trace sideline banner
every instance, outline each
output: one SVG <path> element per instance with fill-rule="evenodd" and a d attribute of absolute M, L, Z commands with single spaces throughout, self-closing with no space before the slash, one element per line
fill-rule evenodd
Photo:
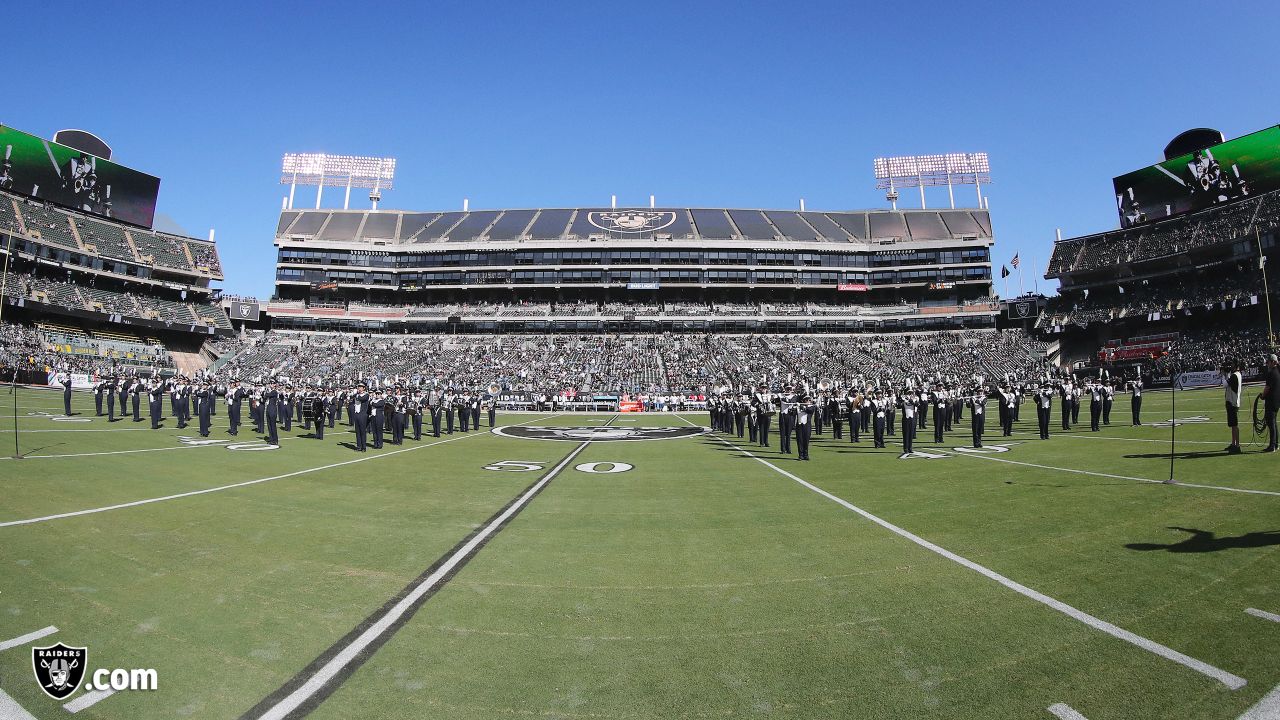
<path fill-rule="evenodd" d="M 1177 387 L 1183 388 L 1216 387 L 1222 385 L 1222 377 L 1220 373 L 1216 371 L 1198 371 L 1196 372 L 1185 372 L 1178 375 L 1176 381 Z"/>
<path fill-rule="evenodd" d="M 72 389 L 89 389 L 94 387 L 89 375 L 80 373 L 73 373 L 70 375 L 72 382 Z M 60 373 L 56 372 L 49 372 L 47 377 L 46 384 L 51 387 L 61 387 L 61 383 L 57 380 Z"/>

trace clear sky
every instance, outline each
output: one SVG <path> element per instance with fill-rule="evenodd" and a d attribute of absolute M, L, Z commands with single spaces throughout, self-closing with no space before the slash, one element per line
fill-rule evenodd
<path fill-rule="evenodd" d="M 458 209 L 467 196 L 473 208 L 607 205 L 611 193 L 624 205 L 646 205 L 651 192 L 661 205 L 795 208 L 802 196 L 811 210 L 887 208 L 870 167 L 875 155 L 989 151 L 995 182 L 989 189 L 998 267 L 1017 252 L 1044 270 L 1055 227 L 1070 236 L 1116 227 L 1110 177 L 1158 161 L 1165 142 L 1187 127 L 1212 126 L 1230 138 L 1280 122 L 1280 2 L 778 2 L 435 2 L 382 1 L 366 3 L 203 3 L 43 2 L 10 13 L 3 44 L 11 73 L 0 103 L 0 122 L 46 137 L 65 126 L 92 130 L 113 145 L 117 161 L 163 178 L 158 209 L 199 238 L 215 227 L 229 292 L 268 296 L 273 287 L 273 233 L 286 186 L 278 185 L 280 157 L 288 151 L 395 156 L 399 161 L 396 189 L 384 194 L 383 208 Z M 314 188 L 299 190 L 297 204 L 314 204 Z M 326 206 L 341 206 L 341 190 L 328 190 Z M 947 203 L 943 188 L 930 194 L 931 207 Z M 965 187 L 956 199 L 972 205 L 973 188 Z M 906 192 L 901 206 L 918 204 L 918 194 Z"/>

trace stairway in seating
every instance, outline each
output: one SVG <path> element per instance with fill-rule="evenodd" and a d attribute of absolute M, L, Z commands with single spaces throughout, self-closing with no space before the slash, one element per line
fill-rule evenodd
<path fill-rule="evenodd" d="M 189 266 L 194 269 L 196 264 L 188 243 L 184 241 L 180 243 Z"/>
<path fill-rule="evenodd" d="M 180 352 L 172 349 L 170 353 L 178 373 L 189 376 L 192 376 L 198 372 L 205 369 L 208 365 L 208 361 L 198 352 Z"/>
<path fill-rule="evenodd" d="M 144 257 L 141 252 L 140 253 L 130 231 L 124 230 L 124 235 L 127 245 L 134 258 L 144 261 Z M 154 258 L 150 258 L 150 262 L 154 263 Z"/>
<path fill-rule="evenodd" d="M 19 204 L 16 199 L 9 198 L 11 204 L 20 234 L 26 236 L 28 235 L 25 219 L 22 214 Z"/>
<path fill-rule="evenodd" d="M 86 246 L 80 235 L 79 230 L 76 223 L 72 222 L 67 217 L 68 224 L 71 230 L 71 234 L 80 250 L 86 250 Z M 96 254 L 97 250 L 96 246 L 94 246 L 92 251 Z"/>

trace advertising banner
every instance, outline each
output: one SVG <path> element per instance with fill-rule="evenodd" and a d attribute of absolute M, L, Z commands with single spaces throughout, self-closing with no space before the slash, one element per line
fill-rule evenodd
<path fill-rule="evenodd" d="M 1223 379 L 1221 374 L 1216 371 L 1198 371 L 1196 372 L 1185 372 L 1178 375 L 1176 381 L 1177 387 L 1182 388 L 1217 387 L 1223 385 Z"/>
<path fill-rule="evenodd" d="M 80 373 L 73 373 L 70 375 L 72 382 L 72 389 L 89 389 L 94 386 L 89 375 Z M 51 387 L 63 387 L 60 381 L 62 373 L 56 371 L 48 373 L 47 384 Z"/>

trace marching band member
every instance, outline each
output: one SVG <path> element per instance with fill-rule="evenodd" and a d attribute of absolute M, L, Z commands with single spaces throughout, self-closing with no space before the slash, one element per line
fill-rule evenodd
<path fill-rule="evenodd" d="M 987 399 L 985 391 L 982 387 L 978 386 L 968 400 L 967 404 L 971 411 L 971 425 L 973 448 L 982 448 L 982 438 L 985 428 L 985 410 Z"/>
<path fill-rule="evenodd" d="M 779 424 L 780 452 L 791 455 L 791 440 L 798 414 L 798 408 L 797 399 L 794 393 L 789 392 L 783 398 L 780 405 Z"/>
<path fill-rule="evenodd" d="M 233 379 L 229 385 L 226 396 L 227 410 L 229 425 L 228 434 L 235 436 L 238 434 L 238 428 L 241 422 L 241 402 L 246 397 L 247 393 L 244 388 L 240 387 L 239 382 Z"/>
<path fill-rule="evenodd" d="M 411 424 L 414 441 L 420 441 L 422 433 L 422 417 L 424 402 L 421 389 L 415 387 L 409 400 L 407 410 Z"/>
<path fill-rule="evenodd" d="M 809 450 L 813 421 L 813 417 L 817 410 L 811 397 L 805 396 L 797 403 L 796 416 L 796 437 L 798 453 L 798 459 L 802 461 L 809 461 Z"/>
<path fill-rule="evenodd" d="M 372 430 L 373 440 L 372 445 L 373 449 L 381 449 L 383 445 L 384 428 L 386 421 L 387 402 L 381 390 L 374 390 L 370 402 L 369 424 Z"/>
<path fill-rule="evenodd" d="M 280 393 L 277 382 L 273 380 L 268 387 L 261 395 L 261 407 L 267 430 L 266 443 L 278 447 L 279 443 L 277 423 L 280 410 Z"/>
<path fill-rule="evenodd" d="M 442 409 L 445 414 L 446 434 L 452 435 L 454 431 L 454 422 L 455 406 L 457 402 L 457 397 L 450 387 L 444 394 L 442 401 Z"/>
<path fill-rule="evenodd" d="M 199 423 L 199 433 L 201 437 L 208 437 L 210 432 L 211 424 L 211 410 L 213 391 L 207 382 L 203 382 L 198 390 L 194 392 L 196 407 L 196 412 Z"/>
<path fill-rule="evenodd" d="M 1049 428 L 1051 409 L 1054 392 L 1052 388 L 1047 383 L 1041 386 L 1037 392 L 1037 410 L 1040 438 L 1044 440 L 1049 439 Z"/>
<path fill-rule="evenodd" d="M 877 391 L 875 397 L 871 402 L 871 410 L 873 414 L 873 447 L 878 448 L 885 448 L 886 410 L 882 391 Z"/>
<path fill-rule="evenodd" d="M 350 397 L 350 405 L 348 414 L 356 437 L 356 452 L 367 452 L 367 440 L 368 420 L 371 407 L 371 399 L 367 391 L 367 384 L 362 381 L 357 385 L 357 389 Z"/>
<path fill-rule="evenodd" d="M 933 404 L 935 408 L 934 427 L 934 442 L 941 445 L 944 441 L 944 430 L 946 430 L 948 410 L 950 406 L 948 399 L 947 392 L 940 383 L 935 385 L 935 389 L 933 395 Z"/>
<path fill-rule="evenodd" d="M 1101 384 L 1095 381 L 1090 386 L 1090 421 L 1091 431 L 1097 432 L 1101 429 L 1099 423 L 1103 410 L 1103 397 L 1104 393 Z"/>
<path fill-rule="evenodd" d="M 151 429 L 160 429 L 161 417 L 165 392 L 163 383 L 153 379 L 148 391 L 148 406 L 151 423 Z"/>
<path fill-rule="evenodd" d="M 1131 393 L 1131 417 L 1133 426 L 1141 426 L 1140 418 L 1142 401 L 1142 394 L 1143 384 L 1140 376 L 1134 380 L 1129 382 L 1129 386 Z"/>
<path fill-rule="evenodd" d="M 904 393 L 897 398 L 897 407 L 903 411 L 902 434 L 902 440 L 904 454 L 911 454 L 917 427 L 916 422 L 917 400 L 908 393 Z"/>

